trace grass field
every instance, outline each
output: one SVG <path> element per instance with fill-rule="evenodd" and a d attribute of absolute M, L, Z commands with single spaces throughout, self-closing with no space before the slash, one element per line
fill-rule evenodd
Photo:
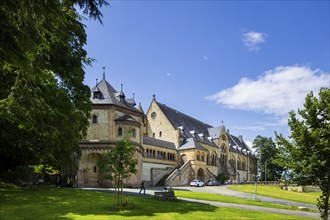
<path fill-rule="evenodd" d="M 262 185 L 258 185 L 257 188 L 257 194 L 260 195 L 276 198 L 294 201 L 312 204 L 316 204 L 317 200 L 321 194 L 321 192 L 296 192 L 283 190 L 278 186 Z M 239 191 L 250 193 L 255 193 L 255 186 L 253 185 L 239 185 L 237 186 L 232 186 L 228 187 L 229 189 Z"/>
<path fill-rule="evenodd" d="M 292 210 L 298 210 L 298 207 L 288 206 L 283 205 L 279 204 L 265 202 L 252 200 L 248 199 L 239 198 L 221 195 L 217 194 L 205 193 L 198 192 L 184 191 L 176 190 L 175 192 L 176 196 L 181 197 L 187 198 L 204 200 L 221 202 L 230 203 L 241 204 L 248 205 L 265 207 Z M 317 210 L 307 210 L 313 212 L 317 212 Z"/>
<path fill-rule="evenodd" d="M 49 189 L 45 188 L 36 190 L 6 189 L 0 189 L 0 220 L 13 219 L 106 219 L 114 220 L 119 219 L 141 219 L 145 220 L 156 219 L 174 220 L 181 219 L 275 219 L 281 219 L 285 220 L 294 219 L 305 219 L 301 217 L 282 215 L 235 209 L 231 208 L 216 207 L 205 205 L 180 201 L 163 201 L 148 197 L 138 196 L 131 196 L 128 198 L 129 204 L 125 210 L 117 210 L 113 204 L 114 197 L 112 193 L 108 193 L 73 189 L 59 189 L 53 188 Z"/>

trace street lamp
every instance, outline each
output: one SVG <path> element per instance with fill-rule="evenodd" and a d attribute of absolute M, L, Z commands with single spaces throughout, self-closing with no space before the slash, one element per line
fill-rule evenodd
<path fill-rule="evenodd" d="M 255 179 L 255 200 L 257 200 L 257 186 L 258 178 L 259 178 L 256 174 Z"/>
<path fill-rule="evenodd" d="M 264 166 L 265 172 L 265 183 L 267 180 L 266 174 L 267 176 L 266 172 L 266 168 L 267 160 L 265 162 L 265 168 Z"/>

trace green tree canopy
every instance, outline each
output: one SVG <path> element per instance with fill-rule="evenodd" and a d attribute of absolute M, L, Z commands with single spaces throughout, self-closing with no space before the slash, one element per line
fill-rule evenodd
<path fill-rule="evenodd" d="M 284 166 L 288 170 L 292 171 L 292 180 L 302 185 L 314 185 L 319 186 L 322 191 L 322 195 L 318 202 L 318 206 L 321 212 L 321 216 L 323 219 L 327 219 L 329 215 L 330 171 L 330 90 L 327 88 L 322 88 L 316 98 L 311 91 L 308 95 L 307 95 L 303 109 L 298 109 L 299 117 L 292 110 L 290 113 L 290 117 L 288 124 L 291 130 L 290 140 L 285 139 L 282 135 L 278 135 L 276 140 L 280 148 L 281 152 L 278 162 Z"/>
<path fill-rule="evenodd" d="M 278 150 L 276 146 L 271 137 L 269 137 L 269 138 L 258 135 L 254 140 L 253 144 L 253 148 L 255 148 L 258 155 L 259 167 L 261 173 L 260 180 L 264 180 L 273 181 L 280 179 L 283 171 L 282 167 L 275 163 L 274 164 L 274 160 L 278 152 Z"/>
<path fill-rule="evenodd" d="M 58 169 L 62 163 L 71 163 L 73 153 L 79 154 L 78 140 L 82 138 L 86 133 L 91 105 L 89 100 L 90 90 L 83 82 L 85 73 L 84 66 L 92 63 L 83 47 L 86 43 L 86 37 L 85 28 L 82 22 L 83 17 L 78 14 L 75 7 L 80 7 L 86 15 L 92 18 L 101 19 L 100 7 L 109 4 L 104 0 L 42 0 L 38 1 L 18 0 L 3 0 L 0 4 L 0 126 L 0 152 L 1 168 L 6 169 L 19 165 L 44 163 L 53 164 Z"/>

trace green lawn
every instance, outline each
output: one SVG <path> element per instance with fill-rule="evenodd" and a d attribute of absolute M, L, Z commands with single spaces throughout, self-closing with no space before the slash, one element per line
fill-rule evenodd
<path fill-rule="evenodd" d="M 298 207 L 289 206 L 278 204 L 265 202 L 246 199 L 227 196 L 217 194 L 205 193 L 198 192 L 184 191 L 176 190 L 175 193 L 177 197 L 182 197 L 187 198 L 204 200 L 221 202 L 230 203 L 240 204 L 258 206 L 265 207 L 282 209 L 293 210 L 298 210 Z M 309 210 L 307 211 L 318 212 L 315 210 Z"/>
<path fill-rule="evenodd" d="M 128 209 L 124 210 L 119 210 L 113 207 L 113 202 L 114 198 L 112 193 L 108 193 L 73 189 L 55 189 L 57 188 L 48 189 L 47 188 L 35 190 L 7 189 L 0 189 L 0 220 L 13 219 L 94 219 L 109 219 L 113 220 L 120 219 L 141 219 L 145 220 L 156 219 L 174 220 L 179 219 L 276 219 L 281 219 L 285 220 L 292 219 L 305 219 L 300 217 L 290 216 L 229 208 L 215 207 L 207 205 L 177 201 L 164 201 L 142 196 L 131 196 L 128 198 L 130 204 Z"/>
<path fill-rule="evenodd" d="M 294 201 L 312 204 L 316 204 L 317 200 L 321 194 L 321 192 L 298 192 L 288 191 L 280 189 L 280 186 L 261 185 L 257 185 L 257 194 L 260 195 L 276 198 Z M 236 186 L 232 186 L 228 187 L 229 189 L 234 190 L 250 193 L 255 193 L 255 185 L 240 185 Z"/>

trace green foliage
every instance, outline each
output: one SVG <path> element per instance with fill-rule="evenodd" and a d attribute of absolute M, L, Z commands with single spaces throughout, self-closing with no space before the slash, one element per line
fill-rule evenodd
<path fill-rule="evenodd" d="M 33 170 L 34 173 L 39 174 L 55 174 L 59 173 L 59 170 L 54 169 L 52 166 L 47 165 L 43 165 L 39 164 L 41 165 L 34 165 L 32 166 Z"/>
<path fill-rule="evenodd" d="M 295 112 L 291 111 L 288 124 L 291 130 L 290 141 L 285 139 L 282 135 L 277 135 L 277 142 L 280 147 L 281 153 L 277 160 L 279 164 L 282 164 L 288 170 L 292 170 L 292 180 L 301 185 L 314 185 L 319 186 L 322 191 L 322 195 L 318 201 L 318 206 L 321 212 L 321 216 L 323 219 L 327 219 L 329 215 L 330 174 L 330 90 L 327 88 L 321 88 L 318 98 L 314 96 L 312 92 L 307 95 L 303 109 L 298 110 L 300 117 L 296 116 Z"/>
<path fill-rule="evenodd" d="M 278 150 L 276 147 L 275 143 L 273 142 L 271 137 L 269 137 L 269 138 L 258 135 L 254 140 L 253 144 L 253 148 L 255 148 L 258 155 L 259 165 L 259 169 L 261 173 L 260 180 L 274 181 L 280 179 L 282 174 L 283 170 L 282 166 L 278 165 L 279 164 L 274 163 L 274 159 L 275 159 L 278 152 Z M 265 174 L 265 170 L 266 172 L 266 177 Z"/>
<path fill-rule="evenodd" d="M 221 174 L 220 172 L 216 178 L 217 180 L 221 182 L 222 185 L 226 180 L 230 179 L 229 178 L 229 173 L 227 172 L 221 172 Z"/>
<path fill-rule="evenodd" d="M 77 12 L 75 6 L 77 5 L 83 9 L 84 13 L 92 18 L 100 19 L 102 15 L 98 9 L 108 3 L 104 0 L 78 0 L 70 1 L 54 0 L 50 1 L 4 0 L 0 6 L 0 117 L 0 150 L 1 168 L 5 170 L 20 165 L 49 163 L 58 169 L 63 165 L 72 166 L 72 154 L 79 156 L 80 152 L 78 141 L 86 134 L 89 115 L 91 108 L 89 87 L 83 84 L 84 76 L 84 66 L 90 64 L 92 60 L 87 57 L 87 53 L 84 48 L 86 41 L 85 27 L 81 22 L 83 18 Z"/>
<path fill-rule="evenodd" d="M 131 143 L 129 137 L 125 136 L 123 139 L 117 142 L 115 147 L 108 152 L 101 155 L 98 161 L 98 167 L 99 167 L 104 179 L 115 180 L 128 178 L 131 174 L 135 174 L 137 171 L 136 167 L 137 161 L 132 158 L 134 158 L 135 148 Z"/>

